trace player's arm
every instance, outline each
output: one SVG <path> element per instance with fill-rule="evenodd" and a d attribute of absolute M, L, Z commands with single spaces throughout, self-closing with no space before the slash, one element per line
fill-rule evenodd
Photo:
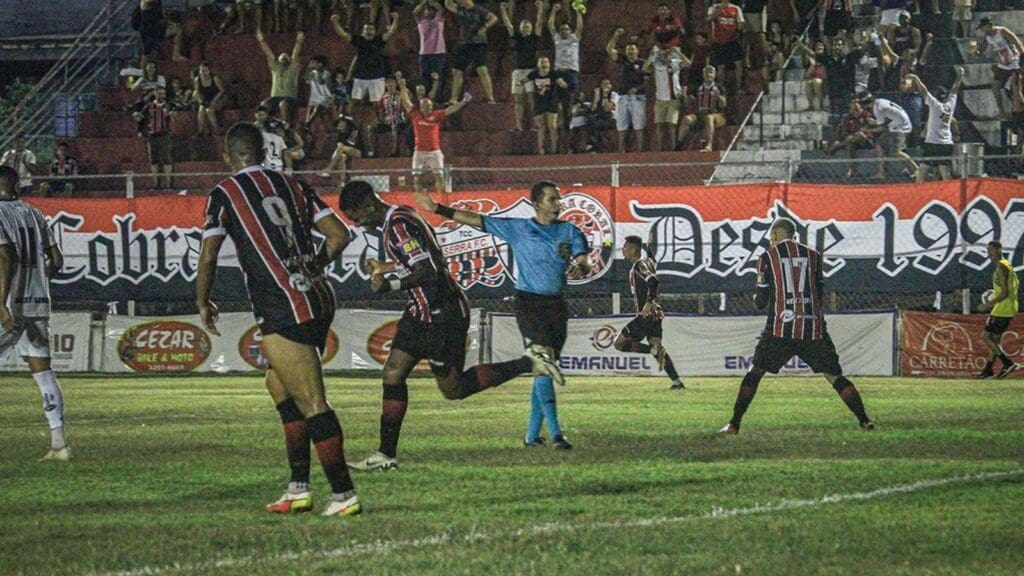
<path fill-rule="evenodd" d="M 314 224 L 318 232 L 323 235 L 325 239 L 315 257 L 313 262 L 314 270 L 318 272 L 324 270 L 329 264 L 337 259 L 351 240 L 351 235 L 347 227 L 334 213 L 330 212 L 317 219 Z"/>
<path fill-rule="evenodd" d="M 215 304 L 209 300 L 216 277 L 216 271 L 219 252 L 224 240 L 224 235 L 211 235 L 203 238 L 201 245 L 197 269 L 196 292 L 196 305 L 205 328 L 212 333 L 219 336 L 219 331 L 216 326 L 218 312 Z"/>
<path fill-rule="evenodd" d="M 570 279 L 580 279 L 589 275 L 593 268 L 589 254 L 590 249 L 585 235 L 576 226 L 571 226 L 570 243 L 573 257 L 569 268 L 567 274 Z"/>
<path fill-rule="evenodd" d="M 929 98 L 930 94 L 927 88 L 921 80 L 916 74 L 907 74 L 906 79 L 910 81 L 915 90 L 927 101 Z"/>
<path fill-rule="evenodd" d="M 381 293 L 411 289 L 436 282 L 438 272 L 426 247 L 429 240 L 423 236 L 430 233 L 417 226 L 412 228 L 400 222 L 390 227 L 389 236 L 383 240 L 391 247 L 391 251 L 395 256 L 396 262 L 387 264 L 368 259 L 366 263 L 371 272 L 371 289 L 376 293 Z M 383 277 L 385 273 L 395 271 L 399 266 L 408 272 L 401 277 L 388 280 Z"/>
<path fill-rule="evenodd" d="M 756 289 L 754 297 L 754 302 L 757 309 L 761 310 L 767 307 L 771 300 L 771 294 L 773 278 L 771 274 L 771 265 L 767 253 L 761 255 L 761 257 L 758 263 Z"/>
<path fill-rule="evenodd" d="M 418 205 L 426 211 L 437 214 L 445 218 L 482 230 L 484 230 L 483 218 L 480 214 L 467 210 L 457 209 L 438 203 L 431 198 L 430 195 L 422 191 L 415 191 L 415 198 Z"/>
<path fill-rule="evenodd" d="M 58 244 L 52 244 L 47 250 L 46 254 L 47 260 L 47 268 L 46 270 L 47 278 L 52 278 L 60 271 L 63 266 L 64 260 L 62 252 Z"/>
<path fill-rule="evenodd" d="M 371 275 L 371 289 L 376 293 L 381 293 L 398 291 L 411 289 L 435 282 L 436 278 L 437 272 L 430 260 L 428 259 L 406 269 L 410 272 L 405 277 L 388 280 L 383 277 L 383 273 L 379 273 Z M 395 267 L 392 263 L 390 271 L 394 271 Z"/>
<path fill-rule="evenodd" d="M 15 253 L 10 243 L 0 244 L 0 323 L 4 330 L 10 330 L 14 328 L 14 320 L 6 304 L 10 290 L 13 273 L 13 267 L 15 260 Z M 0 242 L 4 238 L 0 235 Z"/>

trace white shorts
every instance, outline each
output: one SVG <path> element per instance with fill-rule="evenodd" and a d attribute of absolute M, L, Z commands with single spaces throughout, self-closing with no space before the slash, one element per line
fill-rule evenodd
<path fill-rule="evenodd" d="M 16 318 L 17 325 L 13 331 L 0 331 L 0 360 L 4 360 L 12 351 L 20 357 L 43 358 L 51 358 L 50 345 L 49 317 L 32 317 L 30 318 Z"/>
<path fill-rule="evenodd" d="M 886 26 L 895 25 L 899 25 L 899 16 L 905 10 L 901 9 L 888 9 L 882 11 L 879 25 Z"/>
<path fill-rule="evenodd" d="M 385 80 L 382 78 L 369 80 L 365 79 L 354 79 L 351 95 L 351 100 L 362 100 L 368 98 L 370 102 L 379 102 L 383 96 L 385 91 Z"/>
<path fill-rule="evenodd" d="M 443 153 L 439 150 L 433 151 L 414 151 L 412 159 L 412 167 L 413 171 L 439 171 L 444 169 L 444 158 Z"/>
<path fill-rule="evenodd" d="M 533 93 L 535 90 L 535 86 L 533 81 L 527 81 L 527 76 L 534 70 L 530 69 L 514 69 L 511 75 L 511 92 L 513 95 Z"/>
<path fill-rule="evenodd" d="M 617 105 L 616 127 L 618 131 L 625 131 L 631 128 L 634 130 L 642 130 L 646 128 L 646 96 L 642 94 L 631 95 L 629 94 L 620 95 Z"/>

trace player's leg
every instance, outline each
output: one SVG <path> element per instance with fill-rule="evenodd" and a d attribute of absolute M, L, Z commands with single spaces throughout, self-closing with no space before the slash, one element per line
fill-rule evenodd
<path fill-rule="evenodd" d="M 571 449 L 572 445 L 565 437 L 562 431 L 558 417 L 556 396 L 554 388 L 554 380 L 551 376 L 543 375 L 535 378 L 534 384 L 547 425 L 552 438 L 552 446 L 557 449 Z M 568 318 L 568 311 L 563 300 L 559 300 L 557 304 L 550 306 L 547 326 L 545 331 L 548 336 L 547 342 L 541 342 L 549 358 L 556 362 L 567 338 Z"/>
<path fill-rule="evenodd" d="M 309 489 L 310 462 L 311 458 L 310 439 L 306 420 L 295 401 L 286 391 L 283 384 L 275 371 L 271 367 L 266 374 L 265 384 L 277 410 L 283 426 L 287 457 L 291 473 L 289 484 L 285 494 L 277 501 L 267 506 L 267 511 L 275 513 L 293 513 L 310 511 L 312 507 L 312 499 Z"/>
<path fill-rule="evenodd" d="M 989 350 L 986 364 L 979 378 L 990 378 L 994 376 L 994 363 L 997 358 L 1001 360 L 1003 367 L 998 377 L 1002 377 L 1009 373 L 1016 365 L 1005 353 L 1001 347 L 1001 339 L 1008 326 L 1011 319 L 989 316 L 983 331 L 983 337 L 986 345 Z"/>
<path fill-rule="evenodd" d="M 662 338 L 659 334 L 658 336 L 649 336 L 647 339 L 651 346 L 654 355 L 658 362 L 660 369 L 664 371 L 671 381 L 670 390 L 677 390 L 686 389 L 674 365 L 672 358 L 667 352 L 662 343 Z"/>
<path fill-rule="evenodd" d="M 829 335 L 826 331 L 820 340 L 804 340 L 799 342 L 798 354 L 808 365 L 813 372 L 823 374 L 849 409 L 857 418 L 861 427 L 869 431 L 875 427 L 866 413 L 859 391 L 852 382 L 844 376 L 840 361 L 833 342 Z"/>
<path fill-rule="evenodd" d="M 618 351 L 623 352 L 647 354 L 653 351 L 652 345 L 643 344 L 642 341 L 645 335 L 642 329 L 643 317 L 637 316 L 624 327 L 617 336 L 613 343 L 614 348 Z"/>
<path fill-rule="evenodd" d="M 13 339 L 15 352 L 25 360 L 40 391 L 44 413 L 51 431 L 51 448 L 42 460 L 51 460 L 66 461 L 72 457 L 65 436 L 64 403 L 62 390 L 51 367 L 50 356 L 48 318 L 24 318 L 22 322 L 20 335 Z M 0 350 L 0 358 L 4 352 Z"/>
<path fill-rule="evenodd" d="M 757 344 L 751 368 L 743 378 L 734 405 L 733 416 L 727 425 L 719 431 L 723 434 L 737 434 L 744 416 L 757 391 L 760 382 L 766 372 L 777 373 L 793 355 L 793 350 L 789 341 L 762 334 Z"/>
<path fill-rule="evenodd" d="M 540 403 L 540 399 L 536 392 L 536 386 L 531 386 L 531 409 L 526 434 L 524 438 L 524 446 L 531 447 L 536 447 L 545 446 L 546 442 L 544 437 L 540 435 L 544 420 L 544 414 Z"/>
<path fill-rule="evenodd" d="M 319 353 L 313 345 L 296 342 L 278 334 L 269 334 L 263 336 L 263 348 L 286 393 L 294 400 L 299 410 L 305 418 L 310 439 L 314 445 L 319 459 L 332 491 L 332 501 L 325 510 L 324 515 L 357 515 L 361 509 L 344 457 L 342 428 L 335 413 L 326 400 Z"/>
<path fill-rule="evenodd" d="M 874 425 L 866 413 L 861 396 L 853 383 L 847 378 L 840 374 L 825 373 L 824 376 L 832 386 L 849 409 L 857 418 L 861 427 L 867 430 L 874 430 Z"/>
<path fill-rule="evenodd" d="M 465 362 L 466 339 L 469 328 L 469 317 L 460 315 L 458 320 L 438 326 L 441 338 L 436 340 L 440 345 L 435 347 L 435 353 L 431 357 L 431 367 L 439 388 L 446 399 L 453 400 L 462 399 L 483 391 L 500 385 L 522 374 L 532 372 L 533 362 L 529 356 L 523 355 L 519 359 L 498 363 L 482 364 L 463 370 Z"/>

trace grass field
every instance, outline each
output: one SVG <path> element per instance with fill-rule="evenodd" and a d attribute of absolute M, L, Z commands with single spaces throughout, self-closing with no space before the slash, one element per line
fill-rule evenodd
<path fill-rule="evenodd" d="M 570 452 L 520 447 L 528 406 L 529 382 L 524 378 L 460 403 L 445 402 L 431 380 L 413 380 L 397 471 L 355 475 L 366 514 L 349 519 L 269 516 L 261 506 L 279 496 L 288 475 L 277 416 L 257 377 L 135 378 L 64 377 L 69 436 L 77 458 L 70 463 L 37 462 L 49 444 L 37 389 L 28 377 L 4 376 L 0 407 L 3 447 L 0 465 L 0 573 L 9 574 L 570 574 L 1024 574 L 1024 389 L 1013 381 L 965 382 L 887 378 L 855 379 L 879 430 L 863 433 L 824 379 L 768 378 L 763 382 L 739 436 L 720 438 L 713 433 L 730 417 L 737 379 L 690 379 L 685 393 L 668 392 L 666 379 L 572 378 L 560 394 L 561 416 L 576 449 Z M 328 378 L 329 394 L 342 419 L 350 460 L 376 450 L 380 383 L 374 378 Z M 329 490 L 315 462 L 312 478 L 319 511 Z"/>

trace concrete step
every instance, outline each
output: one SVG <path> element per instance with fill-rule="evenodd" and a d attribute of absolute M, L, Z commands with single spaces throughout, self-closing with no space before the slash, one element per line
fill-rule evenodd
<path fill-rule="evenodd" d="M 738 150 L 804 150 L 811 150 L 815 149 L 819 146 L 818 142 L 811 140 L 766 140 L 763 144 L 757 140 L 744 140 L 740 139 L 737 143 Z"/>
<path fill-rule="evenodd" d="M 801 112 L 807 110 L 809 102 L 802 90 L 796 93 L 787 93 L 784 98 L 781 96 L 764 96 L 764 113 L 781 113 L 783 109 L 783 100 L 785 100 L 785 110 L 787 115 L 791 112 Z"/>
<path fill-rule="evenodd" d="M 782 125 L 747 126 L 743 129 L 743 138 L 748 139 L 757 139 L 763 136 L 765 139 L 778 140 L 788 140 L 792 139 L 807 140 L 821 140 L 823 136 L 823 132 L 827 127 L 820 124 L 788 124 Z"/>
<path fill-rule="evenodd" d="M 792 149 L 772 150 L 738 150 L 734 149 L 723 159 L 723 163 L 779 163 L 788 160 L 799 160 L 801 157 L 801 151 Z"/>
<path fill-rule="evenodd" d="M 805 112 L 799 112 L 793 111 L 788 108 L 783 123 L 783 115 L 778 112 L 766 112 L 763 114 L 755 113 L 751 118 L 751 122 L 756 125 L 762 122 L 766 125 L 778 125 L 785 124 L 789 125 L 812 124 L 824 125 L 829 123 L 828 113 L 823 111 Z"/>

